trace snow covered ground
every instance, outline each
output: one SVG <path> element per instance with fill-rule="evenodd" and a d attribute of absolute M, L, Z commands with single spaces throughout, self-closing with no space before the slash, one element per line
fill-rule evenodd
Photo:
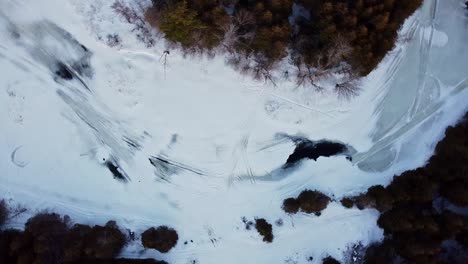
<path fill-rule="evenodd" d="M 468 108 L 468 17 L 461 0 L 426 0 L 423 7 L 405 22 L 396 47 L 372 73 L 361 81 L 361 95 L 348 101 L 338 99 L 334 93 L 326 91 L 319 93 L 308 87 L 297 87 L 290 81 L 281 81 L 275 85 L 252 80 L 226 66 L 222 54 L 210 59 L 185 57 L 176 50 L 171 50 L 164 68 L 161 58 L 166 47 L 163 39 L 154 32 L 156 46 L 148 48 L 137 36 L 139 32 L 111 7 L 115 3 L 107 0 L 2 0 L 0 5 L 0 189 L 3 197 L 39 210 L 46 209 L 69 215 L 78 222 L 101 224 L 112 218 L 138 233 L 151 226 L 166 224 L 178 229 L 180 240 L 176 248 L 163 255 L 151 250 L 143 252 L 143 256 L 156 256 L 171 263 L 188 263 L 193 260 L 204 263 L 306 263 L 310 255 L 317 264 L 327 253 L 342 260 L 342 252 L 350 245 L 359 241 L 365 244 L 381 239 L 382 231 L 375 225 L 378 214 L 375 210 L 346 210 L 334 201 L 319 217 L 302 214 L 289 217 L 280 208 L 283 199 L 297 194 L 305 188 L 316 189 L 336 198 L 361 192 L 371 185 L 388 183 L 394 175 L 424 164 L 448 125 L 453 124 Z M 294 149 L 294 143 L 278 139 L 278 133 L 304 136 L 312 140 L 328 139 L 345 143 L 356 149 L 352 163 L 341 156 L 304 161 L 294 170 L 279 170 Z M 245 229 L 241 220 L 245 216 L 248 220 L 263 216 L 271 223 L 282 218 L 284 226 L 274 226 L 274 242 L 266 245 L 255 231 Z M 142 248 L 136 243 L 125 249 L 124 256 L 140 256 Z M 117 167 L 124 179 L 115 180 L 108 166 Z M 122 40 L 111 48 L 108 44 L 108 36 L 117 35 Z M 63 70 L 74 79 L 65 80 L 57 76 L 56 71 Z M 121 2 L 140 10 L 133 0 Z M 151 1 L 142 1 L 143 8 Z"/>

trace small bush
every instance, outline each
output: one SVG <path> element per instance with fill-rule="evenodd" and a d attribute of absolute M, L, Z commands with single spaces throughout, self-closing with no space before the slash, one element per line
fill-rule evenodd
<path fill-rule="evenodd" d="M 308 213 L 314 213 L 318 214 L 319 213 L 326 208 L 329 202 L 330 202 L 330 198 L 319 191 L 306 190 L 302 192 L 301 192 L 297 199 L 300 205 L 300 208 L 303 212 Z"/>
<path fill-rule="evenodd" d="M 330 256 L 327 257 L 322 260 L 322 263 L 325 264 L 339 264 L 341 263 L 332 257 Z"/>
<path fill-rule="evenodd" d="M 283 205 L 282 207 L 285 212 L 291 214 L 296 214 L 298 211 L 300 206 L 298 201 L 294 198 L 288 198 L 283 201 Z"/>
<path fill-rule="evenodd" d="M 454 263 L 459 261 L 452 261 L 446 262 L 445 260 L 456 259 L 457 250 L 449 250 L 445 248 L 447 242 L 467 246 L 468 222 L 468 217 L 453 211 L 453 204 L 465 207 L 468 203 L 467 197 L 468 167 L 466 160 L 468 149 L 468 113 L 457 126 L 447 128 L 445 138 L 437 144 L 435 152 L 426 165 L 415 170 L 407 171 L 400 175 L 394 177 L 393 181 L 386 187 L 380 186 L 372 186 L 366 193 L 353 198 L 358 208 L 373 207 L 382 212 L 377 223 L 384 231 L 385 239 L 381 244 L 370 246 L 366 252 L 365 263 Z"/>
<path fill-rule="evenodd" d="M 263 241 L 270 243 L 272 242 L 274 237 L 272 231 L 272 225 L 268 223 L 265 219 L 261 218 L 260 219 L 256 219 L 255 223 L 255 227 L 260 235 L 263 236 Z"/>
<path fill-rule="evenodd" d="M 150 248 L 155 249 L 162 253 L 168 252 L 176 245 L 178 240 L 178 236 L 177 232 L 173 229 L 166 226 L 161 226 L 156 229 L 153 227 L 143 232 L 141 238 L 144 248 Z"/>
<path fill-rule="evenodd" d="M 330 201 L 329 197 L 318 191 L 304 190 L 299 195 L 297 198 L 288 198 L 283 201 L 282 209 L 287 213 L 292 214 L 298 213 L 299 209 L 304 212 L 309 214 L 312 213 L 316 214 L 318 217 L 321 213 L 321 211 L 325 209 Z"/>
<path fill-rule="evenodd" d="M 353 199 L 346 197 L 342 199 L 340 200 L 342 201 L 340 201 L 342 205 L 346 208 L 352 208 L 354 206 L 354 202 Z"/>

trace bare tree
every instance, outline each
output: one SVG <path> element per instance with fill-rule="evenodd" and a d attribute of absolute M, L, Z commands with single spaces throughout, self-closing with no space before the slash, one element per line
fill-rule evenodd
<path fill-rule="evenodd" d="M 233 21 L 236 25 L 241 26 L 254 25 L 255 23 L 255 17 L 252 12 L 246 11 L 248 10 L 241 9 L 240 11 L 236 13 L 234 17 L 234 21 Z"/>
<path fill-rule="evenodd" d="M 359 94 L 360 89 L 357 85 L 355 79 L 350 79 L 346 81 L 341 83 L 337 83 L 335 86 L 335 92 L 337 93 L 338 97 L 344 99 L 348 100 L 355 96 Z"/>
<path fill-rule="evenodd" d="M 134 25 L 136 27 L 132 31 L 137 31 L 137 38 L 143 42 L 149 47 L 154 46 L 155 42 L 152 29 L 146 24 L 145 17 L 140 15 L 141 12 L 137 12 L 133 7 L 128 6 L 121 1 L 116 1 L 112 6 L 113 9 L 124 18 L 129 23 Z M 151 8 L 144 12 L 143 12 L 150 24 L 154 26 L 153 23 L 156 23 L 156 16 L 155 8 Z M 139 8 L 144 11 L 144 7 L 139 3 Z"/>
<path fill-rule="evenodd" d="M 162 60 L 163 61 L 164 73 L 164 79 L 166 79 L 166 71 L 167 61 L 167 57 L 170 53 L 170 51 L 169 50 L 165 50 L 161 56 L 159 60 L 160 61 Z"/>
<path fill-rule="evenodd" d="M 255 36 L 255 32 L 254 28 L 255 18 L 251 12 L 245 10 L 241 10 L 232 17 L 230 22 L 222 26 L 222 31 L 225 32 L 223 39 L 222 44 L 227 50 L 229 52 L 235 52 L 234 47 L 239 44 L 242 45 L 242 42 L 249 43 L 253 40 Z M 248 27 L 251 26 L 248 31 L 244 27 Z M 251 48 L 247 46 L 248 49 Z"/>

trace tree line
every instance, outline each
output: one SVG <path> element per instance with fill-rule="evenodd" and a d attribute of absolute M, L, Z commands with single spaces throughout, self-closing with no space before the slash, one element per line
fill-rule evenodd
<path fill-rule="evenodd" d="M 468 263 L 468 139 L 468 112 L 458 125 L 447 129 L 443 140 L 437 144 L 434 154 L 424 167 L 409 171 L 394 177 L 392 182 L 387 186 L 378 185 L 370 187 L 366 193 L 353 197 L 344 198 L 341 202 L 346 207 L 375 208 L 381 212 L 377 223 L 384 231 L 385 237 L 383 241 L 368 248 L 366 256 L 366 263 L 394 263 L 398 260 L 403 260 L 407 263 Z"/>
<path fill-rule="evenodd" d="M 131 236 L 124 233 L 114 221 L 109 221 L 103 226 L 98 225 L 92 226 L 80 224 L 73 224 L 70 218 L 53 213 L 39 213 L 28 220 L 25 225 L 24 230 L 10 229 L 5 229 L 4 224 L 13 217 L 7 204 L 3 199 L 0 203 L 0 263 L 35 264 L 163 264 L 167 262 L 153 259 L 135 259 L 117 258 L 126 244 L 131 240 Z M 177 244 L 178 237 L 176 231 L 165 226 L 151 228 L 142 233 L 142 243 L 145 248 L 155 249 L 164 254 Z"/>
<path fill-rule="evenodd" d="M 397 32 L 404 20 L 421 5 L 422 0 L 407 0 L 403 1 L 389 0 L 255 0 L 153 0 L 153 5 L 146 13 L 146 20 L 165 34 L 166 39 L 172 43 L 178 44 L 188 53 L 209 53 L 221 48 L 229 54 L 229 63 L 241 72 L 250 73 L 259 78 L 271 78 L 271 71 L 283 60 L 288 58 L 290 63 L 296 67 L 295 72 L 284 72 L 285 77 L 294 77 L 298 84 L 315 84 L 323 78 L 335 73 L 348 75 L 337 89 L 348 89 L 346 82 L 360 76 L 366 75 L 375 68 L 389 50 L 393 48 L 397 36 Z"/>

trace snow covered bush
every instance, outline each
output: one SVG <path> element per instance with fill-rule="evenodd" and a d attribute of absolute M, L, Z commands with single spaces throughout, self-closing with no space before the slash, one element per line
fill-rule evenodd
<path fill-rule="evenodd" d="M 142 243 L 145 248 L 150 248 L 155 249 L 162 253 L 167 253 L 176 245 L 178 240 L 178 236 L 177 232 L 173 229 L 166 226 L 161 226 L 157 228 L 152 227 L 143 232 L 141 237 Z"/>

